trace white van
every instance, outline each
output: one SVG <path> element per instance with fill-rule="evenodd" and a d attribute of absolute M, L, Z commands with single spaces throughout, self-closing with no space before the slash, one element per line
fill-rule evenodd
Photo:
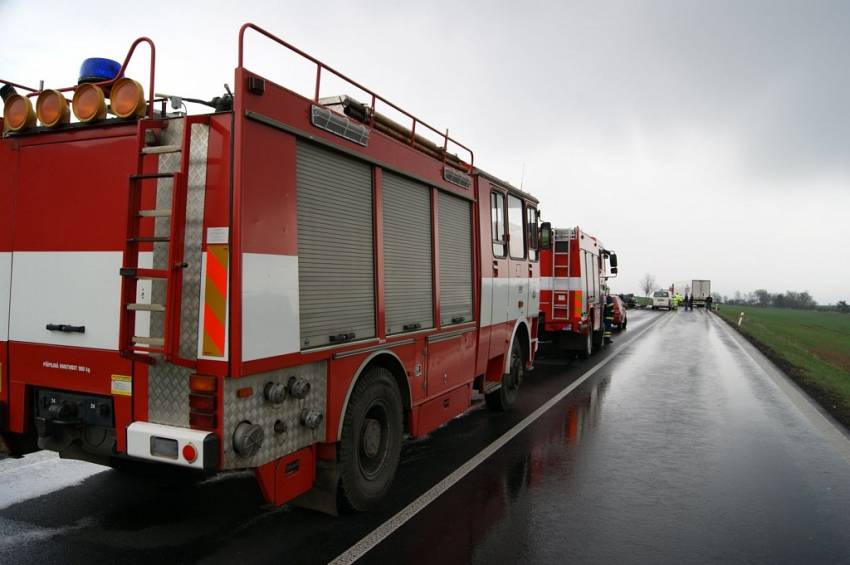
<path fill-rule="evenodd" d="M 667 290 L 657 290 L 652 297 L 652 309 L 665 308 L 672 311 L 673 302 L 673 298 L 671 292 Z"/>

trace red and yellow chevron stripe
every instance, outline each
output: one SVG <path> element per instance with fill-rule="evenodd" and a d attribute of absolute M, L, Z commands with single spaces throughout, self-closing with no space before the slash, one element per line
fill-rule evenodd
<path fill-rule="evenodd" d="M 207 245 L 206 255 L 203 342 L 202 352 L 204 356 L 215 357 L 225 357 L 225 342 L 227 295 L 227 281 L 229 254 L 229 245 Z"/>

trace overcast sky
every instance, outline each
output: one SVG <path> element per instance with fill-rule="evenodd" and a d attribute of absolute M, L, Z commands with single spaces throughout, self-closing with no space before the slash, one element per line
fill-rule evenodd
<path fill-rule="evenodd" d="M 650 272 L 662 286 L 682 279 L 707 278 L 721 294 L 765 288 L 772 291 L 807 290 L 822 304 L 850 296 L 850 2 L 803 1 L 485 2 L 221 2 L 137 3 L 125 17 L 115 14 L 116 2 L 65 2 L 0 0 L 0 77 L 34 85 L 42 78 L 47 86 L 73 84 L 82 59 L 93 55 L 122 59 L 131 40 L 148 34 L 157 43 L 157 91 L 208 98 L 221 93 L 224 81 L 232 84 L 238 26 L 250 20 L 285 38 L 452 135 L 475 150 L 477 165 L 536 194 L 545 217 L 557 227 L 581 226 L 618 252 L 622 275 L 611 284 L 619 292 L 638 291 L 638 279 Z M 311 71 L 262 41 L 251 40 L 245 65 L 289 87 L 306 88 Z M 356 92 L 328 83 L 322 95 Z M 142 78 L 146 72 L 140 60 L 130 73 Z"/>

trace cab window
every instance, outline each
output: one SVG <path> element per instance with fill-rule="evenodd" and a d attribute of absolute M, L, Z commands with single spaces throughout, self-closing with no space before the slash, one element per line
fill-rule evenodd
<path fill-rule="evenodd" d="M 515 259 L 525 259 L 525 233 L 523 217 L 523 205 L 522 200 L 512 195 L 508 195 L 508 225 L 510 256 Z"/>
<path fill-rule="evenodd" d="M 506 257 L 506 239 L 507 241 L 505 226 L 505 196 L 502 192 L 491 191 L 491 227 L 493 246 L 493 255 L 496 257 Z"/>
<path fill-rule="evenodd" d="M 536 208 L 527 205 L 526 210 L 527 223 L 526 221 L 527 231 L 527 238 L 529 250 L 529 257 L 532 261 L 536 261 L 538 257 L 539 242 L 538 239 L 539 235 L 538 226 L 538 214 Z"/>

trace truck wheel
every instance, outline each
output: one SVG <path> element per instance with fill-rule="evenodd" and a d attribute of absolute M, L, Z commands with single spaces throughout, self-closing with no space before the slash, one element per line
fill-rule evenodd
<path fill-rule="evenodd" d="M 10 457 L 19 458 L 28 453 L 38 451 L 38 447 L 37 436 L 32 431 L 22 434 L 6 431 L 8 432 L 0 432 L 0 453 L 4 453 L 4 443 Z"/>
<path fill-rule="evenodd" d="M 353 390 L 344 418 L 339 450 L 340 498 L 343 505 L 354 511 L 366 511 L 373 507 L 389 490 L 399 463 L 403 430 L 401 397 L 394 379 L 389 371 L 382 367 L 371 367 L 360 379 Z"/>
<path fill-rule="evenodd" d="M 501 386 L 497 390 L 485 395 L 486 404 L 490 410 L 498 412 L 504 412 L 509 410 L 513 405 L 518 395 L 518 390 L 523 378 L 524 370 L 524 364 L 521 347 L 515 339 L 512 345 L 509 369 L 508 373 L 502 375 Z"/>
<path fill-rule="evenodd" d="M 593 332 L 589 330 L 585 340 L 584 348 L 578 352 L 580 359 L 588 359 L 591 355 L 593 351 Z"/>
<path fill-rule="evenodd" d="M 599 331 L 592 332 L 593 339 L 593 343 L 592 343 L 594 351 L 600 351 L 604 348 L 605 344 L 604 335 L 604 328 L 600 328 Z"/>

